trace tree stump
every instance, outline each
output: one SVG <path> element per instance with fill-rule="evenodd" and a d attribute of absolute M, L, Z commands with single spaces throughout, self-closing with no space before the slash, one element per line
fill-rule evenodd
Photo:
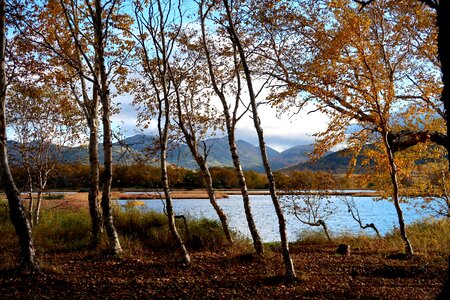
<path fill-rule="evenodd" d="M 336 249 L 337 254 L 344 255 L 350 255 L 350 245 L 344 244 L 339 244 L 337 250 Z"/>

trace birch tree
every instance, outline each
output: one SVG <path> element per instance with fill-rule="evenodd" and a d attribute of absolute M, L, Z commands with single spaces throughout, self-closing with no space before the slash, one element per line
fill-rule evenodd
<path fill-rule="evenodd" d="M 0 157 L 1 179 L 4 187 L 4 191 L 7 197 L 11 221 L 13 224 L 19 240 L 19 257 L 21 269 L 34 271 L 39 269 L 35 255 L 35 249 L 32 236 L 30 224 L 25 215 L 21 197 L 12 177 L 9 165 L 7 151 L 7 135 L 6 130 L 7 126 L 6 119 L 6 104 L 7 98 L 6 96 L 8 83 L 7 68 L 7 45 L 11 46 L 7 38 L 8 35 L 6 13 L 8 9 L 13 9 L 7 5 L 4 0 L 0 0 Z"/>
<path fill-rule="evenodd" d="M 211 84 L 214 92 L 220 100 L 222 107 L 229 147 L 235 172 L 237 177 L 242 196 L 247 223 L 252 237 L 253 245 L 257 254 L 261 254 L 265 251 L 252 214 L 251 207 L 250 198 L 245 177 L 239 156 L 236 140 L 236 126 L 239 121 L 247 110 L 240 112 L 240 107 L 242 87 L 241 77 L 239 71 L 239 61 L 236 48 L 232 46 L 230 52 L 232 53 L 227 55 L 232 62 L 231 66 L 227 66 L 233 71 L 219 71 L 225 66 L 223 52 L 217 51 L 217 47 L 213 49 L 214 45 L 222 44 L 222 40 L 212 40 L 211 35 L 207 29 L 206 22 L 210 19 L 214 18 L 210 16 L 216 7 L 216 3 L 205 1 L 199 1 L 199 16 L 201 28 L 201 44 L 206 61 Z M 214 23 L 221 23 L 220 16 Z M 228 100 L 230 97 L 234 100 L 232 103 Z M 227 90 L 230 90 L 228 97 Z"/>
<path fill-rule="evenodd" d="M 176 40 L 182 28 L 183 15 L 180 0 L 173 3 L 169 1 L 155 0 L 157 1 L 138 1 L 134 3 L 134 11 L 137 29 L 135 36 L 139 45 L 138 58 L 141 63 L 141 75 L 145 81 L 140 84 L 137 100 L 141 100 L 145 107 L 144 111 L 140 114 L 141 122 L 150 122 L 151 117 L 156 115 L 158 135 L 158 143 L 162 187 L 164 192 L 169 229 L 172 236 L 176 243 L 181 255 L 183 263 L 188 265 L 192 262 L 190 256 L 176 226 L 174 212 L 169 183 L 167 161 L 167 152 L 171 121 L 174 111 L 172 106 L 173 96 L 173 83 L 170 78 L 170 62 L 173 57 Z"/>
<path fill-rule="evenodd" d="M 127 70 L 122 66 L 132 44 L 126 42 L 122 33 L 114 30 L 113 26 L 124 28 L 130 26 L 131 22 L 126 14 L 121 13 L 122 0 L 106 1 L 96 0 L 92 2 L 85 1 L 81 4 L 76 0 L 66 2 L 63 0 L 59 0 L 60 5 L 63 9 L 64 17 L 76 50 L 76 57 L 83 58 L 83 67 L 76 61 L 73 65 L 77 67 L 77 72 L 82 88 L 86 83 L 82 80 L 88 80 L 93 90 L 93 95 L 90 102 L 87 97 L 86 90 L 82 89 L 83 104 L 90 104 L 91 110 L 85 109 L 85 113 L 88 118 L 88 122 L 94 130 L 97 125 L 96 111 L 99 100 L 101 106 L 101 110 L 103 133 L 104 171 L 101 179 L 102 187 L 101 203 L 103 222 L 108 237 L 110 250 L 115 254 L 120 254 L 122 251 L 116 230 L 114 226 L 111 208 L 112 158 L 112 145 L 111 114 L 112 107 L 111 100 L 111 85 L 116 76 L 122 75 Z M 95 184 L 97 173 L 92 164 L 91 168 L 92 196 L 92 203 L 95 197 Z M 92 144 L 91 161 L 95 164 L 96 159 L 94 146 Z M 84 26 L 80 28 L 79 16 L 86 16 Z M 91 134 L 91 143 L 96 136 L 95 129 Z M 82 68 L 86 68 L 89 72 L 89 76 L 82 72 Z M 95 205 L 91 206 L 95 211 Z"/>
<path fill-rule="evenodd" d="M 290 254 L 286 230 L 286 222 L 283 211 L 280 204 L 278 196 L 276 192 L 275 180 L 271 169 L 267 154 L 263 130 L 258 113 L 257 95 L 252 77 L 252 72 L 248 63 L 248 54 L 241 39 L 241 35 L 236 26 L 237 26 L 236 21 L 233 15 L 233 8 L 230 4 L 230 1 L 226 0 L 222 1 L 225 11 L 226 18 L 225 20 L 230 40 L 236 48 L 239 56 L 246 83 L 247 91 L 249 95 L 250 108 L 254 124 L 255 129 L 257 133 L 259 142 L 259 146 L 264 167 L 269 184 L 269 189 L 272 201 L 278 218 L 279 228 L 283 258 L 285 269 L 285 277 L 286 281 L 291 281 L 295 280 L 296 276 L 292 260 Z"/>
<path fill-rule="evenodd" d="M 211 100 L 211 93 L 207 87 L 208 82 L 205 67 L 202 63 L 203 59 L 199 55 L 198 51 L 191 51 L 188 49 L 195 46 L 189 41 L 194 37 L 186 30 L 180 36 L 179 40 L 180 54 L 169 66 L 170 79 L 173 83 L 176 116 L 175 121 L 177 126 L 181 131 L 185 141 L 189 148 L 191 153 L 199 168 L 210 202 L 220 219 L 225 236 L 229 243 L 232 244 L 233 240 L 228 223 L 228 218 L 220 206 L 217 201 L 212 178 L 207 162 L 207 158 L 210 150 L 201 139 L 214 132 L 221 127 L 222 119 L 218 114 Z"/>
<path fill-rule="evenodd" d="M 283 78 L 289 89 L 301 91 L 304 100 L 317 100 L 317 108 L 329 114 L 331 118 L 327 131 L 317 136 L 323 147 L 318 149 L 320 153 L 332 146 L 347 140 L 352 149 L 358 154 L 366 143 L 372 143 L 382 155 L 379 166 L 389 166 L 384 169 L 389 175 L 391 186 L 390 196 L 396 209 L 401 235 L 404 242 L 407 256 L 413 256 L 413 250 L 406 234 L 399 192 L 399 164 L 401 157 L 395 153 L 411 146 L 413 141 L 417 142 L 429 140 L 442 141 L 442 118 L 443 112 L 436 98 L 440 85 L 440 81 L 431 70 L 436 67 L 433 60 L 433 48 L 422 47 L 422 41 L 431 39 L 434 31 L 429 31 L 428 12 L 418 5 L 414 5 L 393 1 L 378 1 L 363 13 L 358 13 L 345 1 L 335 1 L 330 6 L 330 14 L 317 15 L 311 9 L 311 15 L 291 14 L 288 19 L 295 25 L 285 27 L 298 33 L 297 37 L 303 46 L 295 48 L 299 44 L 293 43 L 283 54 L 273 47 L 271 50 L 278 53 L 276 77 Z M 325 22 L 333 22 L 334 26 L 324 26 Z M 349 128 L 353 128 L 350 139 L 348 139 Z M 420 140 L 421 133 L 424 139 Z"/>
<path fill-rule="evenodd" d="M 31 17 L 26 23 L 24 34 L 30 42 L 38 45 L 42 58 L 48 60 L 48 68 L 51 68 L 56 80 L 56 84 L 70 88 L 74 101 L 80 108 L 87 123 L 89 139 L 89 164 L 90 168 L 88 201 L 92 227 L 92 244 L 94 248 L 99 245 L 102 229 L 102 215 L 99 203 L 99 156 L 98 152 L 99 130 L 99 97 L 98 90 L 92 87 L 92 83 L 95 79 L 94 70 L 92 48 L 88 46 L 91 40 L 84 29 L 87 21 L 78 1 L 68 1 L 62 2 L 54 0 L 32 3 L 40 9 L 30 9 L 27 14 Z"/>
<path fill-rule="evenodd" d="M 39 223 L 42 198 L 43 194 L 46 190 L 49 178 L 57 166 L 63 164 L 64 147 L 71 143 L 75 144 L 78 140 L 75 128 L 78 120 L 78 113 L 73 104 L 67 100 L 67 92 L 62 89 L 52 89 L 55 85 L 50 81 L 36 82 L 32 79 L 22 82 L 14 81 L 9 93 L 10 97 L 16 100 L 8 106 L 8 115 L 9 123 L 18 142 L 15 157 L 12 157 L 12 163 L 23 167 L 27 174 L 27 184 L 29 196 L 29 219 L 32 226 Z M 36 199 L 33 195 L 36 191 Z M 48 86 L 43 88 L 42 84 Z"/>

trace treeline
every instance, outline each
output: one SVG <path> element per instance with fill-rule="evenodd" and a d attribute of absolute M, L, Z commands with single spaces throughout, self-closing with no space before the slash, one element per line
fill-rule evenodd
<path fill-rule="evenodd" d="M 288 173 L 280 172 L 274 173 L 277 183 L 277 187 L 282 190 L 294 185 L 299 188 L 305 189 L 320 186 L 325 189 L 344 188 L 342 189 L 364 188 L 361 184 L 364 184 L 358 176 L 344 177 L 346 176 L 338 176 L 325 172 L 315 172 L 308 170 L 302 171 L 292 171 Z M 161 173 L 159 167 L 151 166 L 140 164 L 132 165 L 116 165 L 113 169 L 113 176 L 112 187 L 117 189 L 128 188 L 146 189 L 161 188 Z M 68 165 L 58 165 L 48 180 L 48 189 L 88 190 L 89 186 L 89 165 L 83 164 L 72 164 Z M 170 165 L 168 169 L 170 187 L 180 189 L 199 189 L 205 187 L 199 170 L 193 170 Z M 210 170 L 213 182 L 213 187 L 217 189 L 235 189 L 239 188 L 239 183 L 233 168 L 227 167 L 211 167 Z M 244 172 L 248 188 L 251 189 L 268 189 L 268 183 L 265 174 L 250 170 Z M 29 190 L 27 183 L 27 173 L 25 169 L 21 167 L 13 167 L 12 172 L 19 188 L 23 191 Z"/>

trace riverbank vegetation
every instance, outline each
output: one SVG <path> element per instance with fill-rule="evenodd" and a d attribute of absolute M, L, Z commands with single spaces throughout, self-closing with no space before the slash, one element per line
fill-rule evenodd
<path fill-rule="evenodd" d="M 224 236 L 219 222 L 204 219 L 198 220 L 187 218 L 186 227 L 182 219 L 177 219 L 179 230 L 191 254 L 193 265 L 188 268 L 183 267 L 172 254 L 175 245 L 168 231 L 166 216 L 152 212 L 140 212 L 137 207 L 132 205 L 122 210 L 114 209 L 115 225 L 120 236 L 124 253 L 119 257 L 107 259 L 108 248 L 102 239 L 100 252 L 91 249 L 90 220 L 87 208 L 72 208 L 44 210 L 41 222 L 33 229 L 38 260 L 42 261 L 40 273 L 21 273 L 15 268 L 17 243 L 13 227 L 6 216 L 8 208 L 5 201 L 0 201 L 0 228 L 0 293 L 6 298 L 74 297 L 81 299 L 104 297 L 107 291 L 108 297 L 121 298 L 142 298 L 163 297 L 184 298 L 223 297 L 246 298 L 250 296 L 260 298 L 312 298 L 319 299 L 342 298 L 360 298 L 433 299 L 440 293 L 445 277 L 450 231 L 450 223 L 446 220 L 416 223 L 408 226 L 411 242 L 415 245 L 416 257 L 411 261 L 398 254 L 402 241 L 397 232 L 390 233 L 381 238 L 365 235 L 342 235 L 329 242 L 323 234 L 310 231 L 303 232 L 290 246 L 294 263 L 306 271 L 299 273 L 299 280 L 290 284 L 283 283 L 283 277 L 278 266 L 279 260 L 275 254 L 279 247 L 278 243 L 266 243 L 266 253 L 259 257 L 253 254 L 251 242 L 234 233 L 234 244 L 230 245 Z M 339 244 L 351 245 L 350 255 L 340 255 L 335 252 Z"/>

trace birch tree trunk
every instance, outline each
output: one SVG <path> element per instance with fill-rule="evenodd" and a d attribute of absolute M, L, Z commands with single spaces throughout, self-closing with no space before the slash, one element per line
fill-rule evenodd
<path fill-rule="evenodd" d="M 189 265 L 191 261 L 189 254 L 183 241 L 177 230 L 175 222 L 175 218 L 170 191 L 167 166 L 167 151 L 171 112 L 170 102 L 169 98 L 173 92 L 169 79 L 170 60 L 175 41 L 178 36 L 182 22 L 181 1 L 167 2 L 160 0 L 152 1 L 136 1 L 134 11 L 139 32 L 137 39 L 142 47 L 143 53 L 143 75 L 148 78 L 154 93 L 153 97 L 156 103 L 147 102 L 146 106 L 152 107 L 157 115 L 157 125 L 159 137 L 158 142 L 160 157 L 161 182 L 165 198 L 169 230 L 182 256 L 182 260 L 184 264 Z M 148 46 L 145 41 L 151 41 Z M 147 46 L 153 48 L 151 52 Z M 149 38 L 142 38 L 147 36 L 148 34 Z"/>
<path fill-rule="evenodd" d="M 111 202 L 112 166 L 112 137 L 110 116 L 111 114 L 111 105 L 109 88 L 107 80 L 107 75 L 105 61 L 104 47 L 105 42 L 104 40 L 102 15 L 103 9 L 101 0 L 95 0 L 95 15 L 93 16 L 95 35 L 95 41 L 96 63 L 99 70 L 99 74 L 100 82 L 96 81 L 96 88 L 98 89 L 102 106 L 103 143 L 104 157 L 104 170 L 102 184 L 103 183 L 101 204 L 104 224 L 108 238 L 110 251 L 115 255 L 121 254 L 122 250 L 116 229 L 114 225 L 111 209 Z"/>
<path fill-rule="evenodd" d="M 178 118 L 178 125 L 183 133 L 184 136 L 191 153 L 200 169 L 205 187 L 207 191 L 210 202 L 217 214 L 221 222 L 222 227 L 226 238 L 231 245 L 233 241 L 230 231 L 227 217 L 222 209 L 218 203 L 217 203 L 215 191 L 214 191 L 212 178 L 207 164 L 206 157 L 206 150 L 204 155 L 200 155 L 198 148 L 198 143 L 195 131 L 191 125 L 188 120 L 186 125 L 185 123 L 182 111 L 181 99 L 177 89 L 176 93 L 176 98 Z M 188 119 L 190 114 L 191 113 L 186 113 Z M 188 126 L 193 130 L 188 130 Z"/>
<path fill-rule="evenodd" d="M 271 197 L 278 219 L 283 258 L 285 269 L 285 281 L 290 282 L 296 279 L 296 275 L 290 254 L 286 230 L 286 222 L 275 188 L 275 180 L 273 176 L 267 154 L 263 131 L 258 114 L 256 100 L 256 95 L 254 91 L 252 79 L 245 52 L 235 29 L 231 11 L 227 0 L 223 0 L 227 15 L 228 29 L 231 41 L 237 47 L 241 62 L 244 72 L 248 90 L 255 129 L 257 133 L 258 137 L 261 156 L 266 174 L 269 184 L 269 189 Z"/>
<path fill-rule="evenodd" d="M 178 232 L 175 222 L 175 217 L 170 190 L 168 178 L 167 165 L 167 135 L 163 135 L 163 137 L 160 136 L 161 143 L 160 144 L 161 148 L 160 152 L 161 166 L 161 179 L 166 202 L 166 211 L 168 218 L 168 224 L 170 232 L 176 243 L 178 248 L 181 252 L 182 258 L 182 262 L 188 266 L 191 262 L 190 256 L 182 239 Z M 164 131 L 167 132 L 169 127 L 168 120 L 165 121 Z"/>
<path fill-rule="evenodd" d="M 215 210 L 220 219 L 225 236 L 229 243 L 232 244 L 233 240 L 229 227 L 228 220 L 226 215 L 218 203 L 217 203 L 215 191 L 213 187 L 213 183 L 211 174 L 206 162 L 203 157 L 201 157 L 197 151 L 192 152 L 192 149 L 191 151 L 200 169 L 202 176 L 209 198 L 211 204 Z"/>
<path fill-rule="evenodd" d="M 0 0 L 0 157 L 1 179 L 4 187 L 4 191 L 8 200 L 9 209 L 11 222 L 12 222 L 19 240 L 19 257 L 21 269 L 25 270 L 34 271 L 39 269 L 35 256 L 35 251 L 30 224 L 24 211 L 19 191 L 16 187 L 13 179 L 11 173 L 8 160 L 7 153 L 6 120 L 5 112 L 6 92 L 7 85 L 6 80 L 6 38 L 5 15 L 5 0 Z"/>
<path fill-rule="evenodd" d="M 201 0 L 200 5 L 200 14 L 202 37 L 202 45 L 207 61 L 209 74 L 210 74 L 211 83 L 216 94 L 221 101 L 226 124 L 228 142 L 233 164 L 242 196 L 247 223 L 251 234 L 254 248 L 257 254 L 261 254 L 264 253 L 264 248 L 252 214 L 249 194 L 245 178 L 239 156 L 236 143 L 235 132 L 235 125 L 237 121 L 237 111 L 239 100 L 237 96 L 233 116 L 231 116 L 229 107 L 225 95 L 219 87 L 216 77 L 208 45 L 207 44 L 205 28 L 205 21 L 208 11 L 203 11 L 205 3 Z M 238 79 L 238 85 L 241 83 Z M 240 85 L 237 89 L 240 90 Z"/>
<path fill-rule="evenodd" d="M 99 245 L 102 229 L 102 216 L 98 200 L 99 194 L 99 165 L 98 142 L 98 120 L 97 116 L 98 108 L 98 103 L 92 103 L 92 108 L 89 121 L 88 119 L 90 133 L 89 140 L 89 191 L 88 195 L 89 209 L 92 226 L 92 242 L 91 246 L 95 248 Z"/>

